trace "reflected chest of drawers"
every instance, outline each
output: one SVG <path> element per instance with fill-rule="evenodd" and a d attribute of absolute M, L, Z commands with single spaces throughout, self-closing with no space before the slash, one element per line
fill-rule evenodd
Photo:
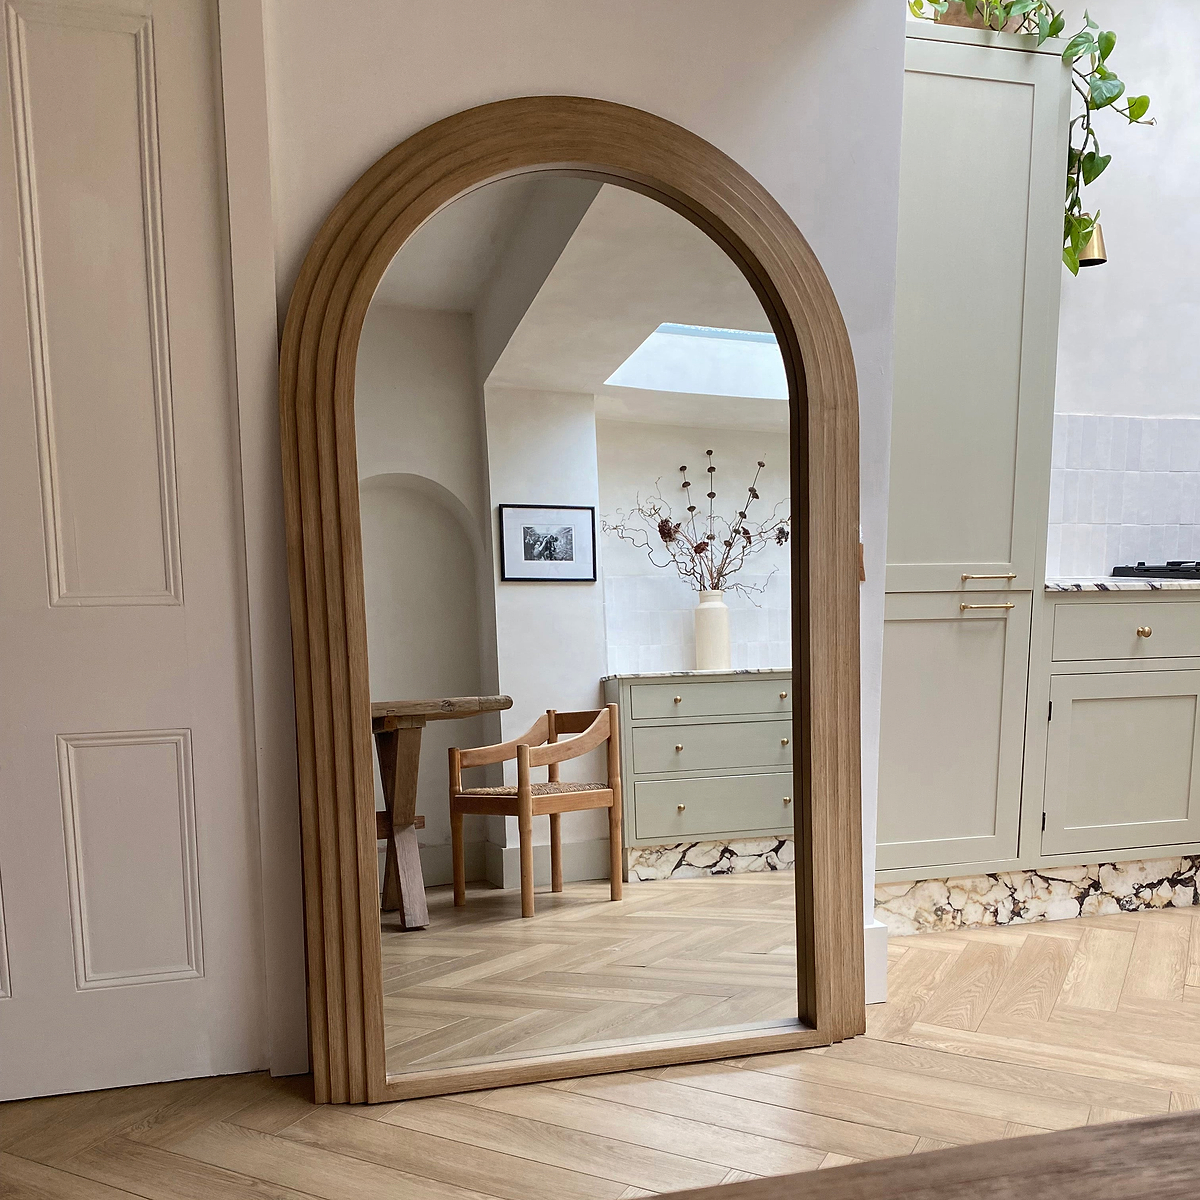
<path fill-rule="evenodd" d="M 741 672 L 698 672 L 616 675 L 604 679 L 605 701 L 618 703 L 625 814 L 624 840 L 626 847 L 792 834 L 793 826 L 791 671 L 757 670 Z"/>

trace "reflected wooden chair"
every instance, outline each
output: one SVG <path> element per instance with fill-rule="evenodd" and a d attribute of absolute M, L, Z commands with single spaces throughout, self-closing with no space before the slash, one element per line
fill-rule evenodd
<path fill-rule="evenodd" d="M 536 815 L 549 815 L 552 891 L 562 892 L 561 813 L 607 807 L 610 845 L 610 895 L 613 902 L 622 898 L 622 810 L 616 704 L 597 710 L 574 712 L 547 711 L 520 737 L 501 744 L 469 749 L 449 748 L 449 795 L 455 906 L 466 903 L 463 819 L 466 814 L 517 816 L 519 829 L 522 917 L 534 916 L 534 889 L 532 821 Z M 607 742 L 607 781 L 603 783 L 564 783 L 559 780 L 560 763 L 588 753 Z M 513 760 L 517 762 L 517 786 L 463 788 L 462 769 Z M 532 783 L 532 770 L 547 767 L 547 782 Z M 559 742 L 561 734 L 577 735 Z"/>

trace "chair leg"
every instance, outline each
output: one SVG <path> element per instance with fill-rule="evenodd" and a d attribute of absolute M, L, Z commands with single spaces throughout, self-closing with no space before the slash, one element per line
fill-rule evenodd
<path fill-rule="evenodd" d="M 524 810 L 524 805 L 518 815 L 520 856 L 521 897 L 522 918 L 534 917 L 534 879 L 532 829 L 532 812 Z"/>
<path fill-rule="evenodd" d="M 622 861 L 622 813 L 619 786 L 614 792 L 614 803 L 608 810 L 610 853 L 610 900 L 619 901 L 622 897 L 623 866 Z"/>
<path fill-rule="evenodd" d="M 465 851 L 463 835 L 463 813 L 452 808 L 450 816 L 452 847 L 453 891 L 454 905 L 459 908 L 466 905 L 465 878 Z"/>
<path fill-rule="evenodd" d="M 561 814 L 557 813 L 549 813 L 550 831 L 551 878 L 553 892 L 563 892 L 561 831 Z"/>

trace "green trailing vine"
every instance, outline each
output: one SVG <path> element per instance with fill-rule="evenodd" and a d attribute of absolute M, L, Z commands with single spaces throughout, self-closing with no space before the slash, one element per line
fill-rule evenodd
<path fill-rule="evenodd" d="M 1109 107 L 1133 124 L 1154 124 L 1154 118 L 1146 118 L 1151 99 L 1145 95 L 1126 97 L 1126 86 L 1108 64 L 1118 38 L 1113 31 L 1102 31 L 1086 11 L 1084 27 L 1067 41 L 1062 60 L 1071 67 L 1073 88 L 1083 102 L 1083 110 L 1070 121 L 1062 259 L 1073 274 L 1078 274 L 1080 254 L 1090 239 L 1101 214 L 1083 210 L 1082 189 L 1096 180 L 1108 166 L 1112 156 L 1103 154 L 1093 123 L 1094 113 Z M 963 10 L 968 18 L 978 18 L 986 28 L 1035 35 L 1039 46 L 1050 38 L 1062 36 L 1066 16 L 1048 0 L 963 0 Z M 936 20 L 946 14 L 951 0 L 908 0 L 909 9 L 914 17 Z"/>

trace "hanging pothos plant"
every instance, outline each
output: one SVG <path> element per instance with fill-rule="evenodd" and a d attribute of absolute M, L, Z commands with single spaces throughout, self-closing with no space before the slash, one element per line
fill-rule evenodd
<path fill-rule="evenodd" d="M 1067 42 L 1062 59 L 1071 67 L 1073 88 L 1083 101 L 1083 111 L 1070 122 L 1063 246 L 1063 261 L 1073 274 L 1078 274 L 1081 250 L 1086 246 L 1101 215 L 1084 211 L 1081 190 L 1100 176 L 1111 161 L 1111 155 L 1103 155 L 1093 124 L 1093 113 L 1110 107 L 1132 124 L 1154 124 L 1154 119 L 1146 117 L 1151 100 L 1145 95 L 1125 97 L 1126 87 L 1108 64 L 1117 40 L 1115 32 L 1102 30 L 1086 11 L 1084 27 Z M 950 0 L 907 0 L 914 17 L 937 20 L 953 8 L 982 27 L 1037 36 L 1037 45 L 1062 34 L 1066 25 L 1063 11 L 1048 0 L 964 0 L 953 5 Z"/>

